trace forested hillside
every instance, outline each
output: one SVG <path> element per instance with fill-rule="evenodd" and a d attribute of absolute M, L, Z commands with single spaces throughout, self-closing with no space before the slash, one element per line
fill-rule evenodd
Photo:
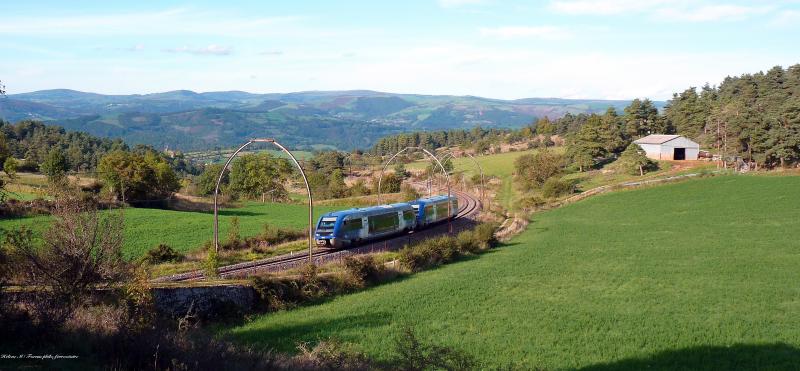
<path fill-rule="evenodd" d="M 57 150 L 64 156 L 70 170 L 79 171 L 94 169 L 105 154 L 115 150 L 125 150 L 129 147 L 119 139 L 113 139 L 99 138 L 83 132 L 67 131 L 61 127 L 45 125 L 39 122 L 31 121 L 22 121 L 16 124 L 7 123 L 0 120 L 0 161 L 4 161 L 7 156 L 26 160 L 24 165 L 31 170 L 36 170 L 38 165 L 44 162 L 46 158 L 53 150 Z"/>
<path fill-rule="evenodd" d="M 250 137 L 272 136 L 297 149 L 328 148 L 348 149 L 361 148 L 374 144 L 381 137 L 401 132 L 458 129 L 480 126 L 491 128 L 518 128 L 531 123 L 538 117 L 558 118 L 566 114 L 601 112 L 609 106 L 624 107 L 629 101 L 545 99 L 498 100 L 467 96 L 435 96 L 358 91 L 308 92 L 281 94 L 255 94 L 237 91 L 201 93 L 181 91 L 141 95 L 104 95 L 61 89 L 11 95 L 0 101 L 0 117 L 13 122 L 24 119 L 34 119 L 105 137 L 120 137 L 128 143 L 139 143 L 185 150 L 235 146 Z"/>

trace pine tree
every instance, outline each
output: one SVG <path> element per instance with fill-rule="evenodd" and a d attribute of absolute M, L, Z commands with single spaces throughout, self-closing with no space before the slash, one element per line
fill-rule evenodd
<path fill-rule="evenodd" d="M 632 175 L 638 174 L 643 177 L 645 171 L 650 169 L 656 164 L 648 158 L 647 158 L 643 150 L 635 143 L 630 143 L 620 157 L 615 163 L 615 167 Z"/>

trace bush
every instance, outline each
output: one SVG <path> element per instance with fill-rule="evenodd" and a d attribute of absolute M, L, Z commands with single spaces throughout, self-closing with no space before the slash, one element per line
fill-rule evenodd
<path fill-rule="evenodd" d="M 372 255 L 361 255 L 359 256 L 350 256 L 344 259 L 344 266 L 348 275 L 360 285 L 378 282 L 385 270 L 383 265 L 375 261 Z"/>
<path fill-rule="evenodd" d="M 405 246 L 399 253 L 398 259 L 403 266 L 412 271 L 417 271 L 451 262 L 464 254 L 475 254 L 494 246 L 497 241 L 494 235 L 496 227 L 491 224 L 481 224 L 471 231 L 464 231 L 455 237 L 446 236 L 429 239 L 411 246 Z"/>
<path fill-rule="evenodd" d="M 472 232 L 481 249 L 485 250 L 493 247 L 497 245 L 498 241 L 495 234 L 497 227 L 494 223 L 484 223 L 478 225 Z"/>
<path fill-rule="evenodd" d="M 564 160 L 563 156 L 551 150 L 543 149 L 533 154 L 529 154 L 518 157 L 514 162 L 515 170 L 517 176 L 522 186 L 527 189 L 535 188 L 543 185 L 545 181 L 561 172 Z"/>
<path fill-rule="evenodd" d="M 352 344 L 343 343 L 335 339 L 320 342 L 314 347 L 309 349 L 307 343 L 302 343 L 297 346 L 301 354 L 297 356 L 296 360 L 304 366 L 303 369 L 326 370 L 373 370 L 377 368 L 365 355 L 353 348 Z"/>
<path fill-rule="evenodd" d="M 226 242 L 222 245 L 222 249 L 229 250 L 235 250 L 245 246 L 244 245 L 241 240 L 239 224 L 239 217 L 233 217 L 230 221 L 230 225 Z"/>
<path fill-rule="evenodd" d="M 171 247 L 165 244 L 159 244 L 158 246 L 148 250 L 146 254 L 143 259 L 145 261 L 152 264 L 167 262 L 176 262 L 182 260 L 183 256 Z"/>
<path fill-rule="evenodd" d="M 456 239 L 458 247 L 460 251 L 475 254 L 481 252 L 481 247 L 479 241 L 476 240 L 475 235 L 472 231 L 463 231 L 457 235 Z"/>
<path fill-rule="evenodd" d="M 253 286 L 257 294 L 268 311 L 276 311 L 290 307 L 304 300 L 304 297 L 300 288 L 296 281 L 268 276 L 258 276 L 253 279 Z"/>
<path fill-rule="evenodd" d="M 412 186 L 405 184 L 401 186 L 402 194 L 402 200 L 405 201 L 410 201 L 418 199 L 421 197 L 421 194 L 415 190 Z"/>
<path fill-rule="evenodd" d="M 574 192 L 574 186 L 572 182 L 562 180 L 557 177 L 551 177 L 545 181 L 542 187 L 542 195 L 546 198 L 556 198 L 561 196 L 570 194 Z"/>
<path fill-rule="evenodd" d="M 289 277 L 257 276 L 253 278 L 253 286 L 267 310 L 278 310 L 294 306 L 301 303 L 313 301 L 333 294 L 345 292 L 351 288 L 340 276 L 332 275 L 319 276 L 316 265 L 308 264 L 301 268 L 298 277 L 294 278 Z"/>
<path fill-rule="evenodd" d="M 204 274 L 206 278 L 217 278 L 218 276 L 219 258 L 215 246 L 211 243 L 206 243 L 207 254 L 206 258 L 203 263 L 203 268 Z"/>

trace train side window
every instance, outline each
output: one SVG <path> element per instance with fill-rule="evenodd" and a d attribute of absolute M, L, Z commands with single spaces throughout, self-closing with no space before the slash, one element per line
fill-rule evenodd
<path fill-rule="evenodd" d="M 403 219 L 408 222 L 413 220 L 414 218 L 415 220 L 415 214 L 414 210 L 405 210 L 403 213 Z"/>
<path fill-rule="evenodd" d="M 448 215 L 448 202 L 441 202 L 436 205 L 437 211 L 437 218 L 440 218 L 445 216 Z"/>
<path fill-rule="evenodd" d="M 361 218 L 358 218 L 354 219 L 349 219 L 344 221 L 344 230 L 347 231 L 359 230 L 361 229 L 363 225 L 362 220 Z"/>
<path fill-rule="evenodd" d="M 425 216 L 425 220 L 427 221 L 434 220 L 435 217 L 434 212 L 434 205 L 426 205 L 424 209 Z"/>
<path fill-rule="evenodd" d="M 389 214 L 375 215 L 369 217 L 369 229 L 370 233 L 375 232 L 382 232 L 392 230 L 397 228 L 399 224 L 398 217 L 396 213 L 387 213 Z"/>

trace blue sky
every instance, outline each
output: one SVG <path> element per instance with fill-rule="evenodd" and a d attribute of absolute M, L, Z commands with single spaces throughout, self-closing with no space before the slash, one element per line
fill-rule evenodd
<path fill-rule="evenodd" d="M 474 95 L 496 98 L 550 97 L 626 99 L 637 97 L 668 99 L 671 93 L 708 82 L 714 85 L 726 76 L 800 63 L 800 0 L 767 1 L 647 0 L 563 0 L 525 1 L 471 0 L 367 1 L 228 1 L 5 1 L 0 4 L 0 77 L 10 94 L 44 89 L 63 88 L 114 94 L 145 93 L 182 89 L 201 91 L 238 90 L 257 92 L 363 89 L 408 93 Z"/>

